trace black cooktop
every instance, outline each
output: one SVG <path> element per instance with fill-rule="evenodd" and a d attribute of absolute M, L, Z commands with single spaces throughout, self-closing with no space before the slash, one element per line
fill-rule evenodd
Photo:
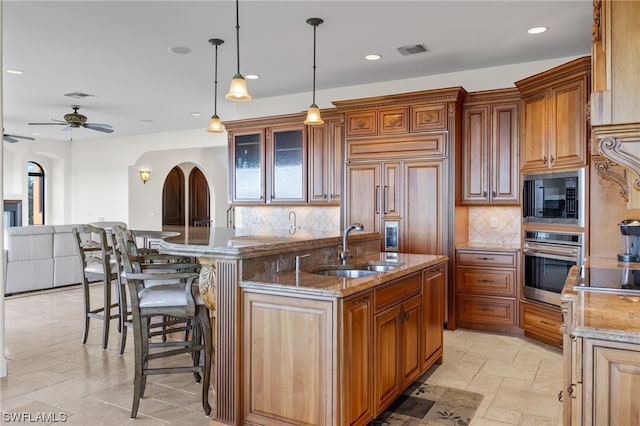
<path fill-rule="evenodd" d="M 640 269 L 620 268 L 597 268 L 581 266 L 574 289 L 579 290 L 621 291 L 629 292 L 640 292 Z"/>

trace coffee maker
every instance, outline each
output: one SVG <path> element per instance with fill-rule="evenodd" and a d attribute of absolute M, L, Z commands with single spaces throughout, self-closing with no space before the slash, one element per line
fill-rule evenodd
<path fill-rule="evenodd" d="M 624 254 L 618 254 L 618 261 L 623 262 L 640 262 L 640 220 L 636 219 L 627 219 L 619 223 L 620 231 L 623 237 L 624 249 Z"/>

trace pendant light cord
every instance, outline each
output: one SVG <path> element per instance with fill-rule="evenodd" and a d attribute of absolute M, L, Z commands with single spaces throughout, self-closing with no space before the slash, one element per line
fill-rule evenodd
<path fill-rule="evenodd" d="M 218 69 L 217 65 L 218 57 L 218 46 L 216 43 L 215 48 L 215 63 L 214 84 L 214 116 L 217 116 L 217 99 Z"/>
<path fill-rule="evenodd" d="M 240 30 L 239 21 L 239 0 L 236 0 L 236 27 L 237 49 L 237 74 L 240 75 L 240 58 L 239 39 L 239 28 Z"/>
<path fill-rule="evenodd" d="M 313 51 L 313 98 L 312 102 L 315 106 L 316 102 L 315 103 L 316 84 L 316 33 L 317 25 L 313 25 L 314 30 L 313 37 L 313 46 L 314 44 Z"/>

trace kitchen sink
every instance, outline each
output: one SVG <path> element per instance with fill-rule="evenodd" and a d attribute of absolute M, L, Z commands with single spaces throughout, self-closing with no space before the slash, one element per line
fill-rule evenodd
<path fill-rule="evenodd" d="M 356 265 L 337 265 L 325 268 L 314 272 L 315 274 L 327 275 L 351 278 L 356 278 L 369 276 L 381 272 L 385 272 L 393 269 L 399 266 L 402 266 L 402 263 L 392 262 L 386 262 L 373 261 L 362 264 Z"/>
<path fill-rule="evenodd" d="M 376 274 L 378 272 L 368 270 L 356 269 L 327 269 L 325 270 L 317 271 L 316 274 L 336 276 L 340 277 L 351 278 L 357 278 L 364 277 Z"/>

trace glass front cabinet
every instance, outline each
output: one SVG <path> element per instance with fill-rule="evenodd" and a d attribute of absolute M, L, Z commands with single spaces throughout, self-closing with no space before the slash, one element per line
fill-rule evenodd
<path fill-rule="evenodd" d="M 230 173 L 230 202 L 237 204 L 293 203 L 305 203 L 307 199 L 307 138 L 305 125 L 289 126 L 284 126 L 259 128 L 252 131 L 248 130 L 230 131 L 229 136 L 229 151 L 231 168 Z"/>

